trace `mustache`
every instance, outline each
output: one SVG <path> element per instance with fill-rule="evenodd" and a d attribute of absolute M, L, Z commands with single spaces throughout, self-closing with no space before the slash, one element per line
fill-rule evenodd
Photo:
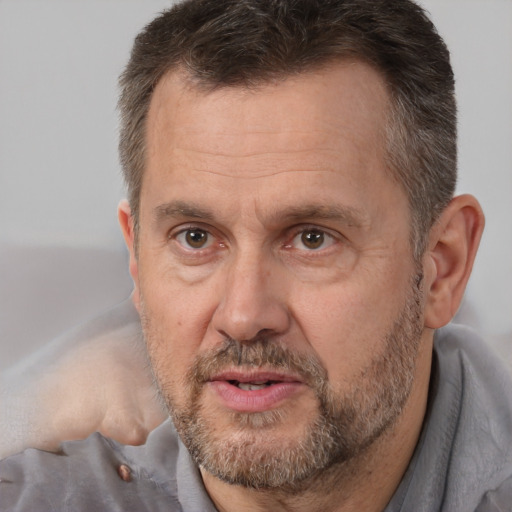
<path fill-rule="evenodd" d="M 262 368 L 266 370 L 296 374 L 306 383 L 316 388 L 320 385 L 327 382 L 327 371 L 317 357 L 312 354 L 305 354 L 284 346 L 281 342 L 270 337 L 259 336 L 248 341 L 240 341 L 230 338 L 225 338 L 220 346 L 198 355 L 187 373 L 187 379 L 198 384 L 202 384 L 208 381 L 215 375 L 228 368 Z"/>

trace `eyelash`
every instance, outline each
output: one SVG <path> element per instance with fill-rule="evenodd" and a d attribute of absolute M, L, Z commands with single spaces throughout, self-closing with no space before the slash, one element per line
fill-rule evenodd
<path fill-rule="evenodd" d="M 206 250 L 208 250 L 212 242 L 211 238 L 216 239 L 215 235 L 211 232 L 211 228 L 204 227 L 196 224 L 192 224 L 181 228 L 175 232 L 170 232 L 167 237 L 169 241 L 176 241 L 179 245 L 192 253 L 198 254 Z M 204 232 L 207 236 L 207 247 L 203 248 L 195 248 L 191 247 L 186 244 L 179 241 L 178 238 L 181 235 L 185 235 L 189 232 L 193 232 L 194 231 L 200 231 Z M 225 246 L 221 243 L 220 245 Z"/>
<path fill-rule="evenodd" d="M 170 232 L 167 238 L 174 241 L 191 254 L 199 256 L 210 249 L 216 238 L 219 239 L 211 230 L 210 226 L 207 227 L 196 224 L 191 224 L 182 228 L 175 232 Z M 285 237 L 287 241 L 281 246 L 285 249 L 290 250 L 294 250 L 294 242 L 297 237 L 303 235 L 308 232 L 315 232 L 323 236 L 322 245 L 318 248 L 314 248 L 304 249 L 304 252 L 313 257 L 315 253 L 327 250 L 339 240 L 340 236 L 320 227 L 313 225 L 301 225 L 293 229 L 290 236 Z M 185 242 L 179 241 L 178 237 L 193 231 L 201 231 L 205 233 L 209 239 L 213 238 L 213 240 L 207 240 L 206 247 L 200 247 L 196 248 L 192 247 Z M 226 247 L 225 243 L 219 242 L 217 247 Z M 326 242 L 328 247 L 323 247 Z"/>
<path fill-rule="evenodd" d="M 334 234 L 329 230 L 313 225 L 303 225 L 297 227 L 292 233 L 291 237 L 287 239 L 290 241 L 283 245 L 287 249 L 293 250 L 293 244 L 296 238 L 307 233 L 317 233 L 321 235 L 324 239 L 322 243 L 322 246 L 316 249 L 314 248 L 305 249 L 304 252 L 307 253 L 312 253 L 309 255 L 313 256 L 313 253 L 325 251 L 339 240 L 339 235 Z M 323 246 L 327 243 L 326 247 Z"/>

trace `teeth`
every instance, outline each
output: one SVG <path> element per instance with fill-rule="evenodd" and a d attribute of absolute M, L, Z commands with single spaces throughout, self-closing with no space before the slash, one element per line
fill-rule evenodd
<path fill-rule="evenodd" d="M 238 387 L 243 390 L 250 390 L 248 391 L 255 390 L 259 390 L 264 388 L 268 386 L 270 384 L 266 382 L 258 383 L 244 383 L 238 382 Z"/>

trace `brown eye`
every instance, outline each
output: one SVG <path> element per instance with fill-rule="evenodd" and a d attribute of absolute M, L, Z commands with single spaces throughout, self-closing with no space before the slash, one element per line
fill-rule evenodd
<path fill-rule="evenodd" d="M 312 250 L 320 248 L 324 244 L 325 236 L 323 232 L 316 230 L 311 230 L 302 232 L 301 237 L 301 241 L 305 247 Z"/>
<path fill-rule="evenodd" d="M 207 232 L 201 229 L 189 229 L 184 232 L 181 235 L 184 239 L 185 244 L 191 248 L 195 249 L 199 249 L 204 248 L 208 245 L 209 240 L 209 236 Z"/>

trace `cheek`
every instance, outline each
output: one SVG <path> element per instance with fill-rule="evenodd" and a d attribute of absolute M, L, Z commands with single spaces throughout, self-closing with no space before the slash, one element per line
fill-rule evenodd
<path fill-rule="evenodd" d="M 140 271 L 140 292 L 142 301 L 143 313 L 146 319 L 146 334 L 149 350 L 153 355 L 166 361 L 166 365 L 171 365 L 175 368 L 177 373 L 184 373 L 198 352 L 205 339 L 212 313 L 215 309 L 214 292 L 204 283 L 200 286 L 191 286 L 183 282 L 168 270 L 160 273 L 155 265 L 150 272 Z"/>
<path fill-rule="evenodd" d="M 349 383 L 355 375 L 359 375 L 374 357 L 384 349 L 384 340 L 401 309 L 404 291 L 403 287 L 399 293 L 391 289 L 384 283 L 370 280 L 370 284 L 334 284 L 304 293 L 295 292 L 296 298 L 293 315 L 310 347 L 320 359 L 330 375 L 334 379 Z"/>

